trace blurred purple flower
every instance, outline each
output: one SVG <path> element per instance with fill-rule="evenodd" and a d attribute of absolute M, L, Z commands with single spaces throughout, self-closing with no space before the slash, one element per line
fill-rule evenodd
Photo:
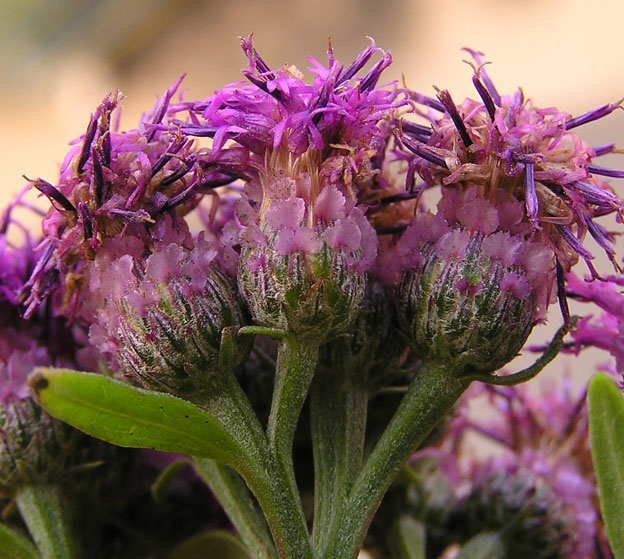
<path fill-rule="evenodd" d="M 586 389 L 574 389 L 566 376 L 562 386 L 550 387 L 537 396 L 526 385 L 514 387 L 475 386 L 459 403 L 456 417 L 438 447 L 422 450 L 414 457 L 433 456 L 437 458 L 444 478 L 450 482 L 461 499 L 484 506 L 497 502 L 516 503 L 528 514 L 533 502 L 537 511 L 546 506 L 546 516 L 540 529 L 552 526 L 551 534 L 558 547 L 559 556 L 574 559 L 611 558 L 600 513 L 589 444 Z M 474 454 L 474 440 L 466 435 L 475 432 L 499 446 L 500 451 L 485 459 Z M 478 396 L 488 398 L 492 412 L 477 415 L 468 408 L 470 400 Z M 514 501 L 518 487 L 525 493 L 525 503 Z M 514 521 L 521 521 L 520 513 Z"/>

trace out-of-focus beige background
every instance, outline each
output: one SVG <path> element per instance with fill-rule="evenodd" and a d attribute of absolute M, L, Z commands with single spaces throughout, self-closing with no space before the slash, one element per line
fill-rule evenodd
<path fill-rule="evenodd" d="M 466 95 L 472 96 L 471 69 L 462 62 L 467 56 L 459 50 L 465 45 L 483 51 L 492 63 L 488 70 L 500 92 L 509 92 L 519 86 L 540 106 L 554 105 L 575 115 L 624 97 L 622 62 L 624 4 L 615 0 L 463 0 L 356 0 L 224 1 L 174 0 L 0 0 L 0 206 L 4 205 L 23 185 L 22 173 L 54 182 L 69 141 L 83 132 L 91 112 L 108 91 L 118 88 L 125 94 L 122 127 L 134 127 L 141 112 L 150 109 L 158 95 L 183 72 L 189 72 L 185 84 L 188 99 L 205 98 L 224 83 L 237 80 L 246 63 L 236 37 L 254 32 L 255 46 L 271 66 L 280 66 L 285 62 L 306 68 L 307 54 L 326 61 L 327 38 L 331 37 L 336 57 L 347 64 L 367 43 L 367 36 L 374 37 L 378 45 L 391 51 L 395 60 L 385 79 L 404 79 L 411 88 L 431 94 L 433 85 L 448 88 L 458 102 Z M 620 111 L 608 119 L 585 127 L 584 136 L 592 145 L 616 141 L 624 147 L 624 114 Z M 586 378 L 603 357 L 591 352 L 581 361 L 561 357 L 557 369 L 567 368 Z M 624 168 L 624 156 L 614 158 L 609 163 Z M 553 329 L 561 321 L 555 312 L 551 321 Z M 624 194 L 624 180 L 618 185 Z M 543 328 L 538 337 L 548 335 Z"/>

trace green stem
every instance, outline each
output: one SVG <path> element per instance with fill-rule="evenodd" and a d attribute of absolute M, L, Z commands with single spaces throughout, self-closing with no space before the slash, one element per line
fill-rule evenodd
<path fill-rule="evenodd" d="M 240 463 L 231 465 L 243 477 L 260 504 L 273 536 L 279 557 L 283 559 L 311 559 L 311 549 L 308 531 L 297 487 L 293 486 L 282 465 L 276 460 L 270 444 L 247 398 L 233 374 L 223 371 L 214 380 L 201 404 L 219 420 L 238 443 L 244 455 Z"/>
<path fill-rule="evenodd" d="M 76 546 L 70 531 L 67 511 L 63 505 L 63 499 L 58 485 L 54 484 L 27 485 L 20 489 L 16 496 L 17 506 L 26 525 L 41 554 L 42 559 L 73 559 L 77 557 Z"/>
<path fill-rule="evenodd" d="M 339 345 L 333 353 L 336 362 L 336 367 L 323 367 L 317 373 L 312 386 L 310 397 L 310 415 L 315 473 L 314 535 L 314 552 L 317 557 L 324 557 L 324 551 L 327 545 L 331 528 L 342 517 L 342 509 L 352 485 L 361 469 L 364 451 L 368 395 L 367 374 L 360 369 L 355 370 L 349 358 L 351 348 Z M 346 346 L 350 343 L 345 341 Z"/>
<path fill-rule="evenodd" d="M 376 445 L 355 482 L 347 498 L 342 517 L 337 520 L 331 534 L 328 548 L 323 559 L 346 559 L 355 558 L 361 546 L 369 525 L 388 487 L 397 473 L 434 427 L 440 421 L 470 384 L 470 380 L 460 378 L 452 372 L 446 371 L 444 366 L 432 363 L 424 363 L 419 371 L 385 431 Z"/>
<path fill-rule="evenodd" d="M 288 335 L 280 341 L 277 360 L 275 384 L 270 414 L 267 427 L 267 434 L 271 450 L 283 472 L 292 492 L 298 494 L 298 490 L 292 460 L 292 451 L 295 432 L 304 403 L 307 397 L 318 360 L 319 346 L 318 339 L 298 338 Z M 304 518 L 302 509 L 300 521 Z"/>
<path fill-rule="evenodd" d="M 221 504 L 248 550 L 250 557 L 261 559 L 272 559 L 278 556 L 266 523 L 257 510 L 254 502 L 243 480 L 229 467 L 209 459 L 195 458 L 193 462 L 196 471 L 211 489 L 214 494 Z"/>

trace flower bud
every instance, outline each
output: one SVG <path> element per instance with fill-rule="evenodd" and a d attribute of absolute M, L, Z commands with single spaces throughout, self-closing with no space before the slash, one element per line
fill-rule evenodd
<path fill-rule="evenodd" d="M 402 329 L 409 337 L 417 354 L 423 359 L 447 363 L 460 371 L 468 367 L 478 371 L 494 371 L 513 359 L 524 344 L 536 321 L 539 300 L 545 297 L 546 286 L 537 284 L 541 278 L 548 277 L 544 270 L 552 267 L 552 254 L 543 244 L 526 241 L 521 237 L 500 229 L 495 207 L 478 197 L 472 202 L 475 215 L 482 215 L 481 220 L 470 223 L 466 216 L 470 209 L 464 206 L 464 217 L 457 223 L 449 223 L 440 216 L 427 215 L 420 218 L 407 230 L 401 242 L 403 251 L 409 255 L 407 270 L 403 273 L 398 290 Z"/>
<path fill-rule="evenodd" d="M 376 235 L 360 209 L 347 206 L 345 198 L 335 186 L 327 186 L 313 200 L 311 196 L 300 197 L 295 194 L 295 180 L 285 179 L 286 185 L 292 189 L 290 197 L 268 200 L 266 210 L 262 208 L 258 216 L 246 200 L 241 203 L 239 215 L 247 227 L 242 233 L 243 247 L 238 278 L 239 288 L 250 308 L 254 320 L 260 325 L 327 340 L 345 331 L 359 311 L 364 296 L 366 284 L 366 271 L 376 253 Z"/>
<path fill-rule="evenodd" d="M 90 279 L 90 291 L 102 300 L 95 324 L 90 329 L 91 341 L 112 355 L 117 366 L 127 375 L 146 387 L 165 391 L 191 399 L 208 389 L 211 377 L 219 368 L 219 355 L 223 330 L 230 327 L 237 331 L 244 323 L 244 314 L 237 297 L 233 282 L 217 263 L 218 252 L 216 246 L 200 237 L 193 249 L 188 251 L 177 243 L 158 248 L 144 260 L 135 258 L 130 253 L 110 262 L 105 257 L 105 251 L 96 260 Z M 248 354 L 247 340 L 236 338 L 235 366 L 242 363 Z"/>

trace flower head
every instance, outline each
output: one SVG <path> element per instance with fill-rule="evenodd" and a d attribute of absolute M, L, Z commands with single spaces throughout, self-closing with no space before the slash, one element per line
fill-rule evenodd
<path fill-rule="evenodd" d="M 484 69 L 480 53 L 469 51 L 477 64 L 473 81 L 480 99 L 467 99 L 457 106 L 447 90 L 438 90 L 436 100 L 413 92 L 411 98 L 429 122 L 429 126 L 423 126 L 404 121 L 400 142 L 405 157 L 410 163 L 410 169 L 421 177 L 424 183 L 414 189 L 420 192 L 423 188 L 440 187 L 445 207 L 455 206 L 458 213 L 466 210 L 457 204 L 457 192 L 475 191 L 476 197 L 493 203 L 511 224 L 513 234 L 531 243 L 540 243 L 551 254 L 551 266 L 542 269 L 539 281 L 546 292 L 554 291 L 556 262 L 563 272 L 568 272 L 580 257 L 586 261 L 593 277 L 600 277 L 592 262 L 594 255 L 581 244 L 587 233 L 602 247 L 617 268 L 612 236 L 595 220 L 608 214 L 621 213 L 622 204 L 603 177 L 624 177 L 624 172 L 602 167 L 594 163 L 594 158 L 616 150 L 614 144 L 593 148 L 583 141 L 574 129 L 583 124 L 604 117 L 620 107 L 620 103 L 606 105 L 576 118 L 556 108 L 539 109 L 519 91 L 509 96 L 499 95 Z M 509 200 L 517 200 L 521 205 L 509 205 Z M 540 297 L 538 302 L 544 309 L 544 298 Z"/>
<path fill-rule="evenodd" d="M 385 146 L 386 136 L 381 124 L 399 104 L 396 88 L 377 88 L 381 73 L 391 60 L 389 55 L 371 44 L 346 68 L 336 61 L 330 48 L 327 68 L 312 60 L 314 81 L 308 84 L 295 66 L 273 71 L 259 55 L 248 37 L 241 42 L 249 61 L 249 69 L 243 73 L 251 85 L 230 84 L 205 101 L 187 105 L 191 113 L 191 123 L 178 123 L 183 134 L 213 137 L 213 152 L 218 153 L 232 144 L 246 150 L 248 163 L 242 176 L 246 184 L 244 194 L 237 206 L 237 217 L 243 227 L 239 240 L 242 248 L 239 285 L 257 323 L 302 332 L 317 330 L 332 335 L 343 330 L 353 318 L 363 298 L 365 275 L 376 255 L 377 238 L 358 203 L 357 192 L 376 175 L 374 156 Z M 355 77 L 376 53 L 382 57 L 362 78 Z"/>
<path fill-rule="evenodd" d="M 181 83 L 181 78 L 166 91 L 149 115 L 144 116 L 136 129 L 120 132 L 115 121 L 115 113 L 120 101 L 119 91 L 107 96 L 91 117 L 85 134 L 76 141 L 63 162 L 58 183 L 54 185 L 42 179 L 31 180 L 31 184 L 50 199 L 52 206 L 43 221 L 44 239 L 38 248 L 39 258 L 25 287 L 28 317 L 48 296 L 54 299 L 56 312 L 74 318 L 80 315 L 79 293 L 88 267 L 108 239 L 116 239 L 119 247 L 136 248 L 141 242 L 146 246 L 159 236 L 166 216 L 179 229 L 187 228 L 182 217 L 196 206 L 203 195 L 216 187 L 233 181 L 234 167 L 229 163 L 227 175 L 221 173 L 219 164 L 209 150 L 197 147 L 177 126 L 169 124 L 175 114 L 183 109 L 171 107 L 171 101 Z M 220 154 L 227 159 L 229 153 Z"/>
<path fill-rule="evenodd" d="M 412 491 L 410 505 L 428 525 L 433 545 L 448 545 L 454 542 L 461 543 L 481 532 L 500 531 L 510 557 L 534 556 L 547 558 L 586 559 L 611 556 L 599 510 L 588 435 L 588 417 L 585 402 L 586 390 L 574 390 L 566 378 L 561 385 L 536 397 L 525 387 L 481 387 L 468 393 L 459 404 L 455 419 L 437 448 L 424 449 L 415 455 L 414 468 L 425 464 L 429 457 L 435 457 L 437 465 L 436 481 L 423 492 Z M 485 458 L 473 454 L 474 440 L 466 435 L 476 433 L 496 444 L 501 451 Z M 469 401 L 479 393 L 487 398 L 492 406 L 492 413 L 486 418 L 475 415 L 469 408 Z M 427 503 L 427 491 L 437 491 L 441 484 L 454 497 L 446 496 L 445 510 L 435 511 L 437 499 L 431 499 L 432 509 Z"/>

